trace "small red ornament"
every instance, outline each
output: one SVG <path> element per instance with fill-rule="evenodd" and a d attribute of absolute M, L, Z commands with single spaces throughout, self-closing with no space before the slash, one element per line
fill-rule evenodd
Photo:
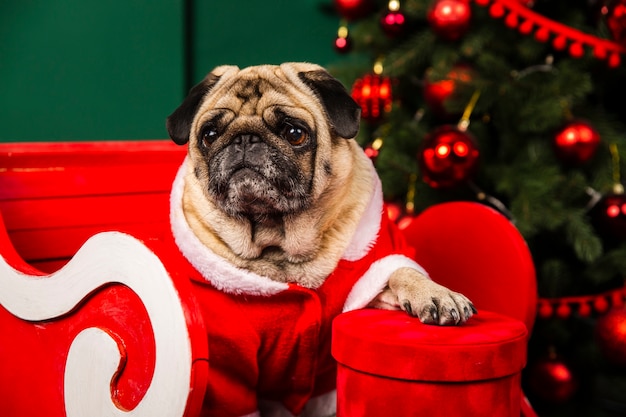
<path fill-rule="evenodd" d="M 433 188 L 445 188 L 454 186 L 468 180 L 475 171 L 479 157 L 479 153 L 475 139 L 468 132 L 451 125 L 445 125 L 436 129 L 425 137 L 424 143 L 418 157 L 423 180 Z"/>
<path fill-rule="evenodd" d="M 588 123 L 582 120 L 578 120 L 569 123 L 555 134 L 554 141 L 555 151 L 557 155 L 563 162 L 576 165 L 582 164 L 588 161 L 593 157 L 600 142 L 600 134 Z"/>
<path fill-rule="evenodd" d="M 351 40 L 349 36 L 341 37 L 343 36 L 339 36 L 335 39 L 334 46 L 336 51 L 343 54 L 343 53 L 347 53 L 351 50 L 352 46 L 352 44 Z"/>
<path fill-rule="evenodd" d="M 398 11 L 392 11 L 390 10 L 382 16 L 380 21 L 381 27 L 387 36 L 392 37 L 392 38 L 401 35 L 405 27 L 406 18 L 402 12 Z"/>
<path fill-rule="evenodd" d="M 386 202 L 385 205 L 385 210 L 389 219 L 393 222 L 395 223 L 402 215 L 403 214 L 403 210 L 400 204 L 393 202 Z"/>
<path fill-rule="evenodd" d="M 553 403 L 562 403 L 572 398 L 576 392 L 578 387 L 578 380 L 566 362 L 553 352 L 551 352 L 546 356 L 541 358 L 529 366 L 527 375 L 530 391 L 536 396 L 546 401 Z"/>
<path fill-rule="evenodd" d="M 374 148 L 372 145 L 367 145 L 364 149 L 365 155 L 373 161 L 371 162 L 375 162 L 379 154 L 379 150 Z"/>
<path fill-rule="evenodd" d="M 612 193 L 603 196 L 593 208 L 591 212 L 591 216 L 595 224 L 602 233 L 620 239 L 626 239 L 626 195 Z"/>
<path fill-rule="evenodd" d="M 626 47 L 626 0 L 614 0 L 610 6 L 604 6 L 602 9 L 602 13 L 606 15 L 606 23 L 614 41 Z"/>
<path fill-rule="evenodd" d="M 390 78 L 375 74 L 369 74 L 361 78 L 356 80 L 352 88 L 352 98 L 360 105 L 362 112 L 362 118 L 371 121 L 375 121 L 381 118 L 384 113 L 391 110 L 392 102 L 392 91 Z"/>
<path fill-rule="evenodd" d="M 334 0 L 335 7 L 338 13 L 343 17 L 350 20 L 361 18 L 365 16 L 372 11 L 373 5 L 371 0 Z"/>
<path fill-rule="evenodd" d="M 402 217 L 397 221 L 397 226 L 399 230 L 403 230 L 409 228 L 415 220 L 417 216 L 411 215 L 406 215 Z"/>
<path fill-rule="evenodd" d="M 471 8 L 468 0 L 436 0 L 429 10 L 427 16 L 428 21 L 432 30 L 440 37 L 445 40 L 454 41 L 459 39 L 466 33 L 469 28 L 471 19 Z"/>
<path fill-rule="evenodd" d="M 626 367 L 626 307 L 622 306 L 612 308 L 607 314 L 599 318 L 596 324 L 596 336 L 599 347 L 605 358 L 612 364 Z"/>
<path fill-rule="evenodd" d="M 472 71 L 470 67 L 466 65 L 457 65 L 450 70 L 445 79 L 437 81 L 431 81 L 430 71 L 427 71 L 424 78 L 423 97 L 429 108 L 440 118 L 446 120 L 458 116 L 458 114 L 451 114 L 446 110 L 445 103 L 447 99 L 454 95 L 460 85 L 469 82 L 473 79 Z"/>

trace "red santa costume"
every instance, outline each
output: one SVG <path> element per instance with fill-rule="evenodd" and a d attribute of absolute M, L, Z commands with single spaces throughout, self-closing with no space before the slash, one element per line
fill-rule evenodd
<path fill-rule="evenodd" d="M 319 416 L 334 415 L 336 364 L 330 354 L 332 321 L 339 313 L 365 307 L 384 289 L 391 273 L 399 267 L 412 267 L 427 275 L 412 259 L 411 249 L 406 245 L 399 232 L 384 214 L 381 185 L 377 175 L 371 200 L 352 240 L 336 268 L 319 288 L 310 289 L 294 284 L 281 283 L 233 266 L 202 244 L 189 227 L 182 210 L 182 197 L 186 162 L 180 169 L 173 186 L 171 197 L 171 224 L 175 242 L 185 259 L 184 264 L 193 280 L 208 334 L 210 369 L 203 416 L 226 417 L 268 415 L 264 411 L 266 407 L 274 410 L 272 415 L 302 415 Z"/>

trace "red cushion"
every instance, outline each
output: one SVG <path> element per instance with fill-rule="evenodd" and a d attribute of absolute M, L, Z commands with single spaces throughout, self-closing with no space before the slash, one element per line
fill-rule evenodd
<path fill-rule="evenodd" d="M 366 309 L 343 313 L 334 320 L 332 354 L 338 362 L 337 391 L 337 417 L 364 417 L 393 416 L 406 417 L 419 415 L 436 416 L 454 415 L 504 417 L 519 416 L 521 403 L 520 372 L 526 361 L 527 329 L 522 321 L 483 310 L 462 326 L 440 326 L 426 325 L 402 311 Z"/>
<path fill-rule="evenodd" d="M 527 330 L 521 321 L 502 315 L 482 310 L 462 326 L 444 326 L 426 325 L 402 311 L 364 309 L 345 313 L 337 317 L 333 324 L 333 356 L 338 362 L 357 370 L 380 376 L 410 380 L 456 382 L 492 379 L 517 373 L 524 367 L 526 359 L 526 344 Z"/>

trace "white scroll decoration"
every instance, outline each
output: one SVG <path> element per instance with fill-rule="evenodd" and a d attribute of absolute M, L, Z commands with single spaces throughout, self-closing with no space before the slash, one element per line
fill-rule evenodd
<path fill-rule="evenodd" d="M 72 342 L 69 350 L 64 377 L 64 392 L 67 417 L 127 417 L 182 416 L 185 410 L 190 387 L 192 361 L 191 346 L 180 298 L 167 271 L 157 256 L 135 238 L 119 232 L 108 232 L 93 236 L 85 243 L 68 264 L 58 271 L 46 277 L 31 276 L 21 273 L 10 266 L 0 256 L 0 305 L 16 316 L 29 321 L 37 321 L 53 319 L 70 312 L 90 293 L 106 284 L 117 283 L 125 285 L 135 292 L 144 304 L 153 328 L 156 351 L 154 375 L 146 394 L 133 410 L 122 410 L 116 406 L 111 394 L 111 382 L 120 364 L 120 351 L 115 340 L 104 331 L 95 327 L 82 330 Z"/>

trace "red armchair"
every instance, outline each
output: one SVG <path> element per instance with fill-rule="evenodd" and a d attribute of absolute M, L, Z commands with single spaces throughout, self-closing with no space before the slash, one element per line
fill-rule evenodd
<path fill-rule="evenodd" d="M 416 259 L 429 273 L 432 279 L 468 296 L 479 310 L 485 310 L 500 313 L 522 321 L 526 326 L 530 335 L 536 315 L 537 297 L 536 277 L 533 260 L 529 250 L 523 238 L 512 222 L 496 211 L 482 204 L 470 202 L 450 202 L 431 207 L 423 212 L 404 230 L 407 240 L 416 250 Z M 536 413 L 522 394 L 521 412 L 523 417 L 535 417 Z"/>

